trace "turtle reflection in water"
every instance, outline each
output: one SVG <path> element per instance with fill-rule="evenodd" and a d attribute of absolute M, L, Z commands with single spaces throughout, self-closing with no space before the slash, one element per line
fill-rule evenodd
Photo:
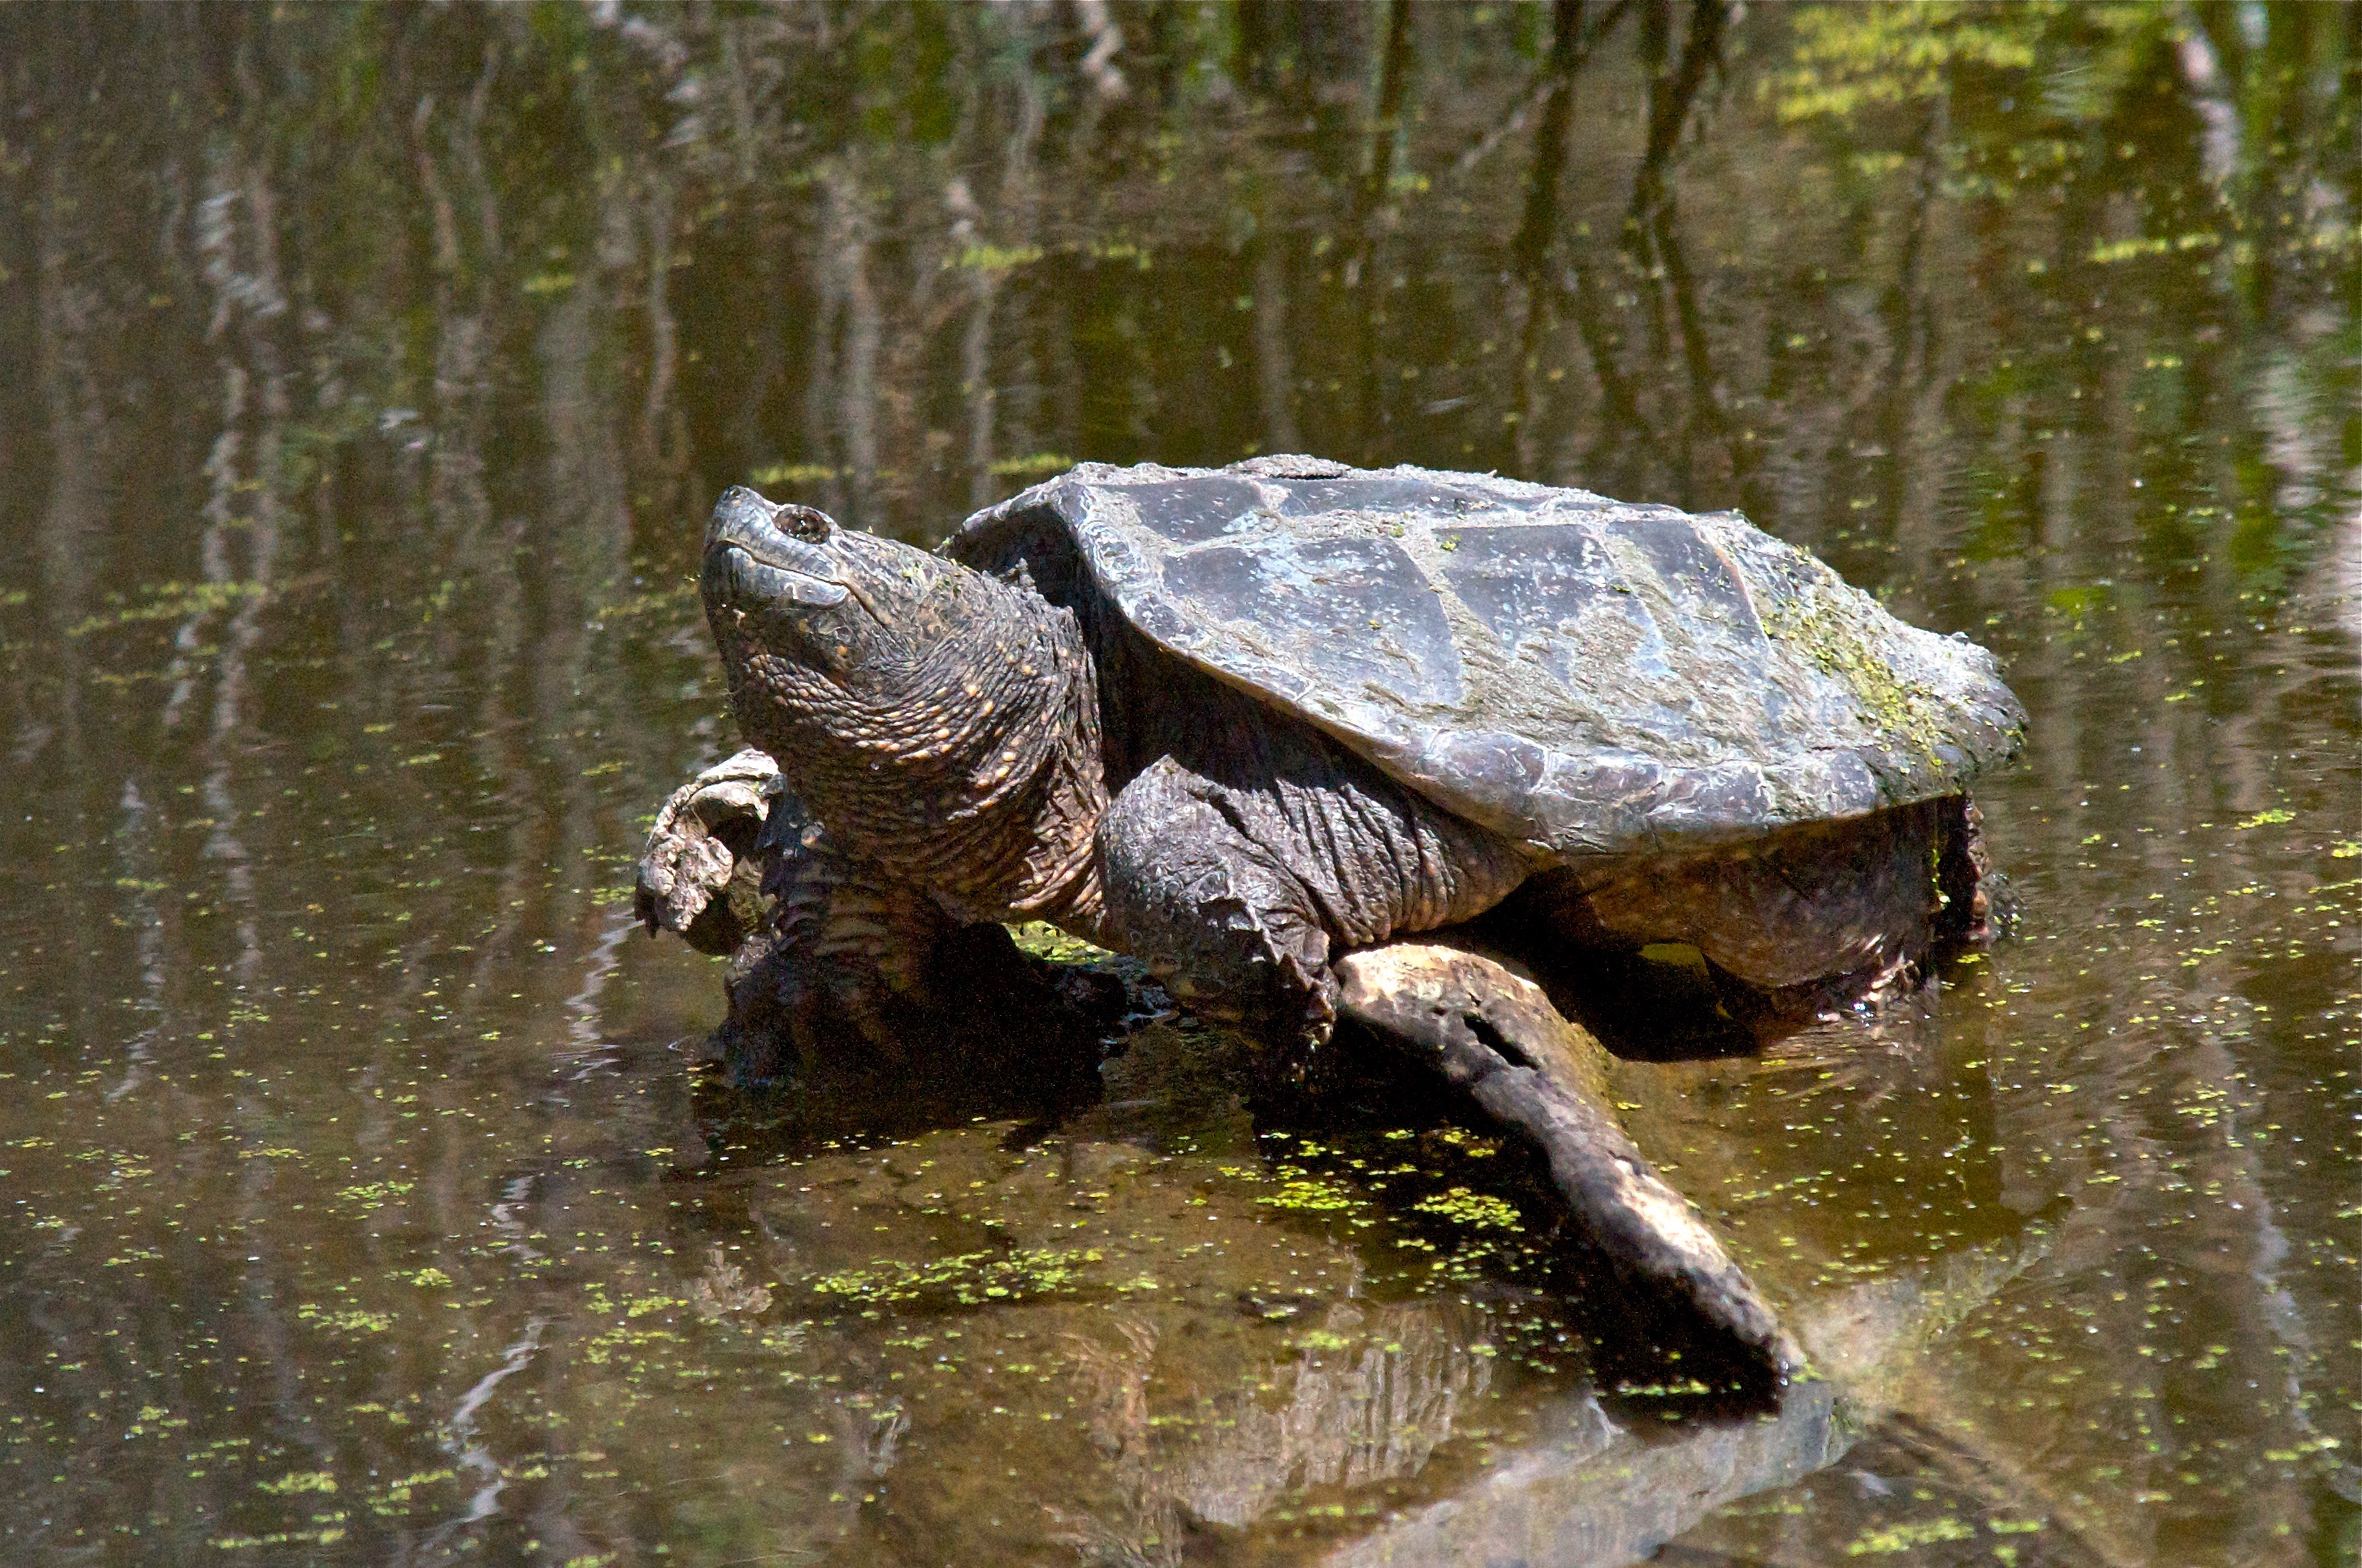
<path fill-rule="evenodd" d="M 1648 1151 L 1667 1154 L 1755 1247 L 1757 1278 L 1822 1375 L 1793 1383 L 1772 1409 L 1700 1392 L 1698 1357 L 1601 1332 L 1617 1300 L 1551 1245 L 1547 1190 L 1494 1139 L 1423 1120 L 1405 1099 L 1372 1117 L 1336 1111 L 1333 1097 L 1250 1115 L 1248 1048 L 1235 1034 L 1175 1016 L 1141 1026 L 1105 1070 L 1106 1096 L 1035 1135 L 988 1103 L 998 1079 L 879 1138 L 873 1114 L 799 1081 L 758 1101 L 717 1093 L 708 1136 L 790 1162 L 745 1188 L 747 1273 L 771 1282 L 824 1377 L 758 1396 L 771 1418 L 836 1433 L 835 1448 L 771 1498 L 801 1532 L 783 1541 L 826 1562 L 981 1563 L 1067 1561 L 1103 1563 L 1622 1564 L 1672 1539 L 1709 1549 L 1668 1562 L 1753 1561 L 1711 1550 L 1775 1519 L 1794 1525 L 1778 1562 L 1837 1561 L 1860 1528 L 1938 1515 L 2049 1522 L 2028 1563 L 2089 1564 L 2077 1508 L 2023 1474 L 1957 1359 L 1925 1353 L 2046 1254 L 2092 1239 L 2010 1208 L 1998 1160 L 1937 1154 L 1989 1127 L 1987 1102 L 1936 1071 L 1904 1102 L 1830 1103 L 1818 1059 L 1782 1057 L 1667 1067 L 1579 1049 Z M 1825 1151 L 1781 1135 L 1808 1107 L 1858 1150 L 1924 1156 L 1942 1219 L 1864 1214 L 1866 1190 L 1810 1179 Z M 1840 1462 L 1852 1472 L 1805 1510 L 1797 1493 L 1718 1514 L 1738 1498 L 1805 1482 Z M 1862 1467 L 1893 1479 L 1890 1500 L 1857 1491 Z M 1709 1072 L 1722 1094 L 1684 1093 Z"/>
<path fill-rule="evenodd" d="M 2023 714 L 1982 648 L 1904 626 L 1812 558 L 1729 514 L 1694 515 L 1491 477 L 1274 457 L 1209 470 L 1085 466 L 973 517 L 933 555 L 734 488 L 722 496 L 707 532 L 701 587 L 742 733 L 751 748 L 668 802 L 642 867 L 642 915 L 734 957 L 726 1047 L 740 1075 L 756 1079 L 847 1032 L 889 1046 L 1025 982 L 1001 922 L 1041 920 L 1140 960 L 1186 1005 L 1266 1042 L 1271 1077 L 1301 1076 L 1343 1014 L 1419 1058 L 1546 1157 L 1559 1189 L 1612 1260 L 1673 1290 L 1785 1375 L 1798 1354 L 1761 1299 L 1555 1053 L 1551 1005 L 1491 958 L 1403 941 L 1515 905 L 1493 927 L 1547 955 L 1684 942 L 1763 1015 L 1804 1013 L 1906 984 L 1937 947 L 1983 933 L 1982 857 L 1967 783 L 2014 751 Z"/>

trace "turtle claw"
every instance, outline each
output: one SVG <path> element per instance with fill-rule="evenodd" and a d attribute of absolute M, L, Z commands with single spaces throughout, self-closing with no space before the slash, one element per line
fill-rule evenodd
<path fill-rule="evenodd" d="M 1400 943 L 1346 955 L 1334 965 L 1341 981 L 1338 1008 L 1470 1094 L 1487 1114 L 1545 1155 L 1555 1186 L 1602 1255 L 1628 1275 L 1683 1300 L 1762 1363 L 1783 1385 L 1805 1370 L 1805 1354 L 1694 1211 L 1655 1170 L 1608 1110 L 1598 1046 L 1559 1014 L 1538 986 L 1491 959 L 1456 948 L 1425 943 Z"/>

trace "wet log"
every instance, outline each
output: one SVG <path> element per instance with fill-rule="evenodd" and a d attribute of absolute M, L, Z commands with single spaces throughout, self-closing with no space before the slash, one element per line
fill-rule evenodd
<path fill-rule="evenodd" d="M 1633 1279 L 1684 1301 L 1785 1380 L 1804 1368 L 1804 1354 L 1764 1299 L 1687 1201 L 1650 1165 L 1618 1123 L 1605 1095 L 1603 1048 L 1559 1013 L 1538 985 L 1491 957 L 1458 947 L 1431 943 L 1398 943 L 1347 955 L 1335 965 L 1341 982 L 1339 1009 L 1469 1094 L 1486 1114 L 1545 1157 L 1556 1189 L 1602 1255 Z"/>

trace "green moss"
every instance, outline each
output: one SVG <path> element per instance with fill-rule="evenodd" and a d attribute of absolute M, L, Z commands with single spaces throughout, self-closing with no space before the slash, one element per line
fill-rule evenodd
<path fill-rule="evenodd" d="M 823 1276 L 811 1282 L 812 1292 L 864 1306 L 947 1300 L 969 1307 L 1049 1294 L 1078 1286 L 1083 1266 L 1103 1261 L 1098 1249 L 1025 1249 L 1009 1253 L 977 1252 L 922 1264 L 889 1259 L 875 1260 L 869 1267 Z"/>
<path fill-rule="evenodd" d="M 1082 938 L 1071 935 L 1047 922 L 1034 921 L 1008 927 L 1020 949 L 1044 960 L 1096 967 L 1115 962 L 1119 956 Z"/>
<path fill-rule="evenodd" d="M 1671 1398 L 1709 1395 L 1716 1391 L 1713 1387 L 1694 1377 L 1672 1382 L 1656 1382 L 1645 1384 L 1617 1383 L 1613 1391 L 1618 1396 L 1635 1398 Z"/>
<path fill-rule="evenodd" d="M 1848 1556 L 1907 1552 L 1926 1544 L 1973 1539 L 1977 1531 L 1959 1519 L 1948 1517 L 1929 1521 L 1907 1523 L 1867 1532 L 1847 1546 Z"/>
<path fill-rule="evenodd" d="M 843 471 L 826 465 L 778 463 L 756 468 L 749 473 L 746 483 L 760 488 L 786 485 L 806 485 L 843 477 Z"/>
<path fill-rule="evenodd" d="M 996 460 L 988 464 L 988 471 L 996 477 L 1015 478 L 1035 477 L 1061 473 L 1075 466 L 1074 459 L 1063 454 L 1052 452 L 1042 452 Z"/>
<path fill-rule="evenodd" d="M 1792 579 L 1792 592 L 1761 603 L 1764 630 L 1775 639 L 1796 644 L 1817 668 L 1844 681 L 1882 731 L 1904 748 L 1923 753 L 1930 763 L 1941 765 L 1937 748 L 1947 733 L 1947 710 L 1938 694 L 1923 683 L 1903 679 L 1875 646 L 1864 625 L 1864 612 L 1852 591 L 1833 579 Z"/>
<path fill-rule="evenodd" d="M 1286 1180 L 1277 1193 L 1258 1197 L 1256 1203 L 1299 1212 L 1320 1213 L 1350 1211 L 1366 1201 L 1340 1182 L 1315 1178 L 1299 1178 Z"/>
<path fill-rule="evenodd" d="M 349 1334 L 383 1332 L 391 1328 L 393 1321 L 391 1313 L 355 1310 L 331 1310 L 307 1303 L 298 1307 L 297 1316 L 300 1321 L 315 1322 L 332 1332 Z"/>
<path fill-rule="evenodd" d="M 180 620 L 215 613 L 268 596 L 268 586 L 259 582 L 229 581 L 189 584 L 168 582 L 145 589 L 139 601 L 87 617 L 67 629 L 66 636 L 77 639 L 132 623 L 166 620 Z"/>
<path fill-rule="evenodd" d="M 1465 1187 L 1458 1186 L 1420 1200 L 1412 1206 L 1417 1212 L 1433 1214 L 1471 1228 L 1514 1232 L 1522 1229 L 1520 1212 L 1512 1204 L 1498 1196 L 1476 1192 Z"/>
<path fill-rule="evenodd" d="M 402 1181 L 385 1181 L 347 1187 L 338 1190 L 337 1197 L 367 1208 L 375 1208 L 392 1200 L 400 1198 L 413 1190 L 414 1183 Z"/>

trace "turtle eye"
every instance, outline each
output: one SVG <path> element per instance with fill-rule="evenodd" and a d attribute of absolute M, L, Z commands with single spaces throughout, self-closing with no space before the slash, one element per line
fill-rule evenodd
<path fill-rule="evenodd" d="M 825 543 L 835 527 L 826 515 L 813 509 L 797 506 L 782 508 L 778 519 L 778 525 L 795 538 L 812 543 Z"/>

